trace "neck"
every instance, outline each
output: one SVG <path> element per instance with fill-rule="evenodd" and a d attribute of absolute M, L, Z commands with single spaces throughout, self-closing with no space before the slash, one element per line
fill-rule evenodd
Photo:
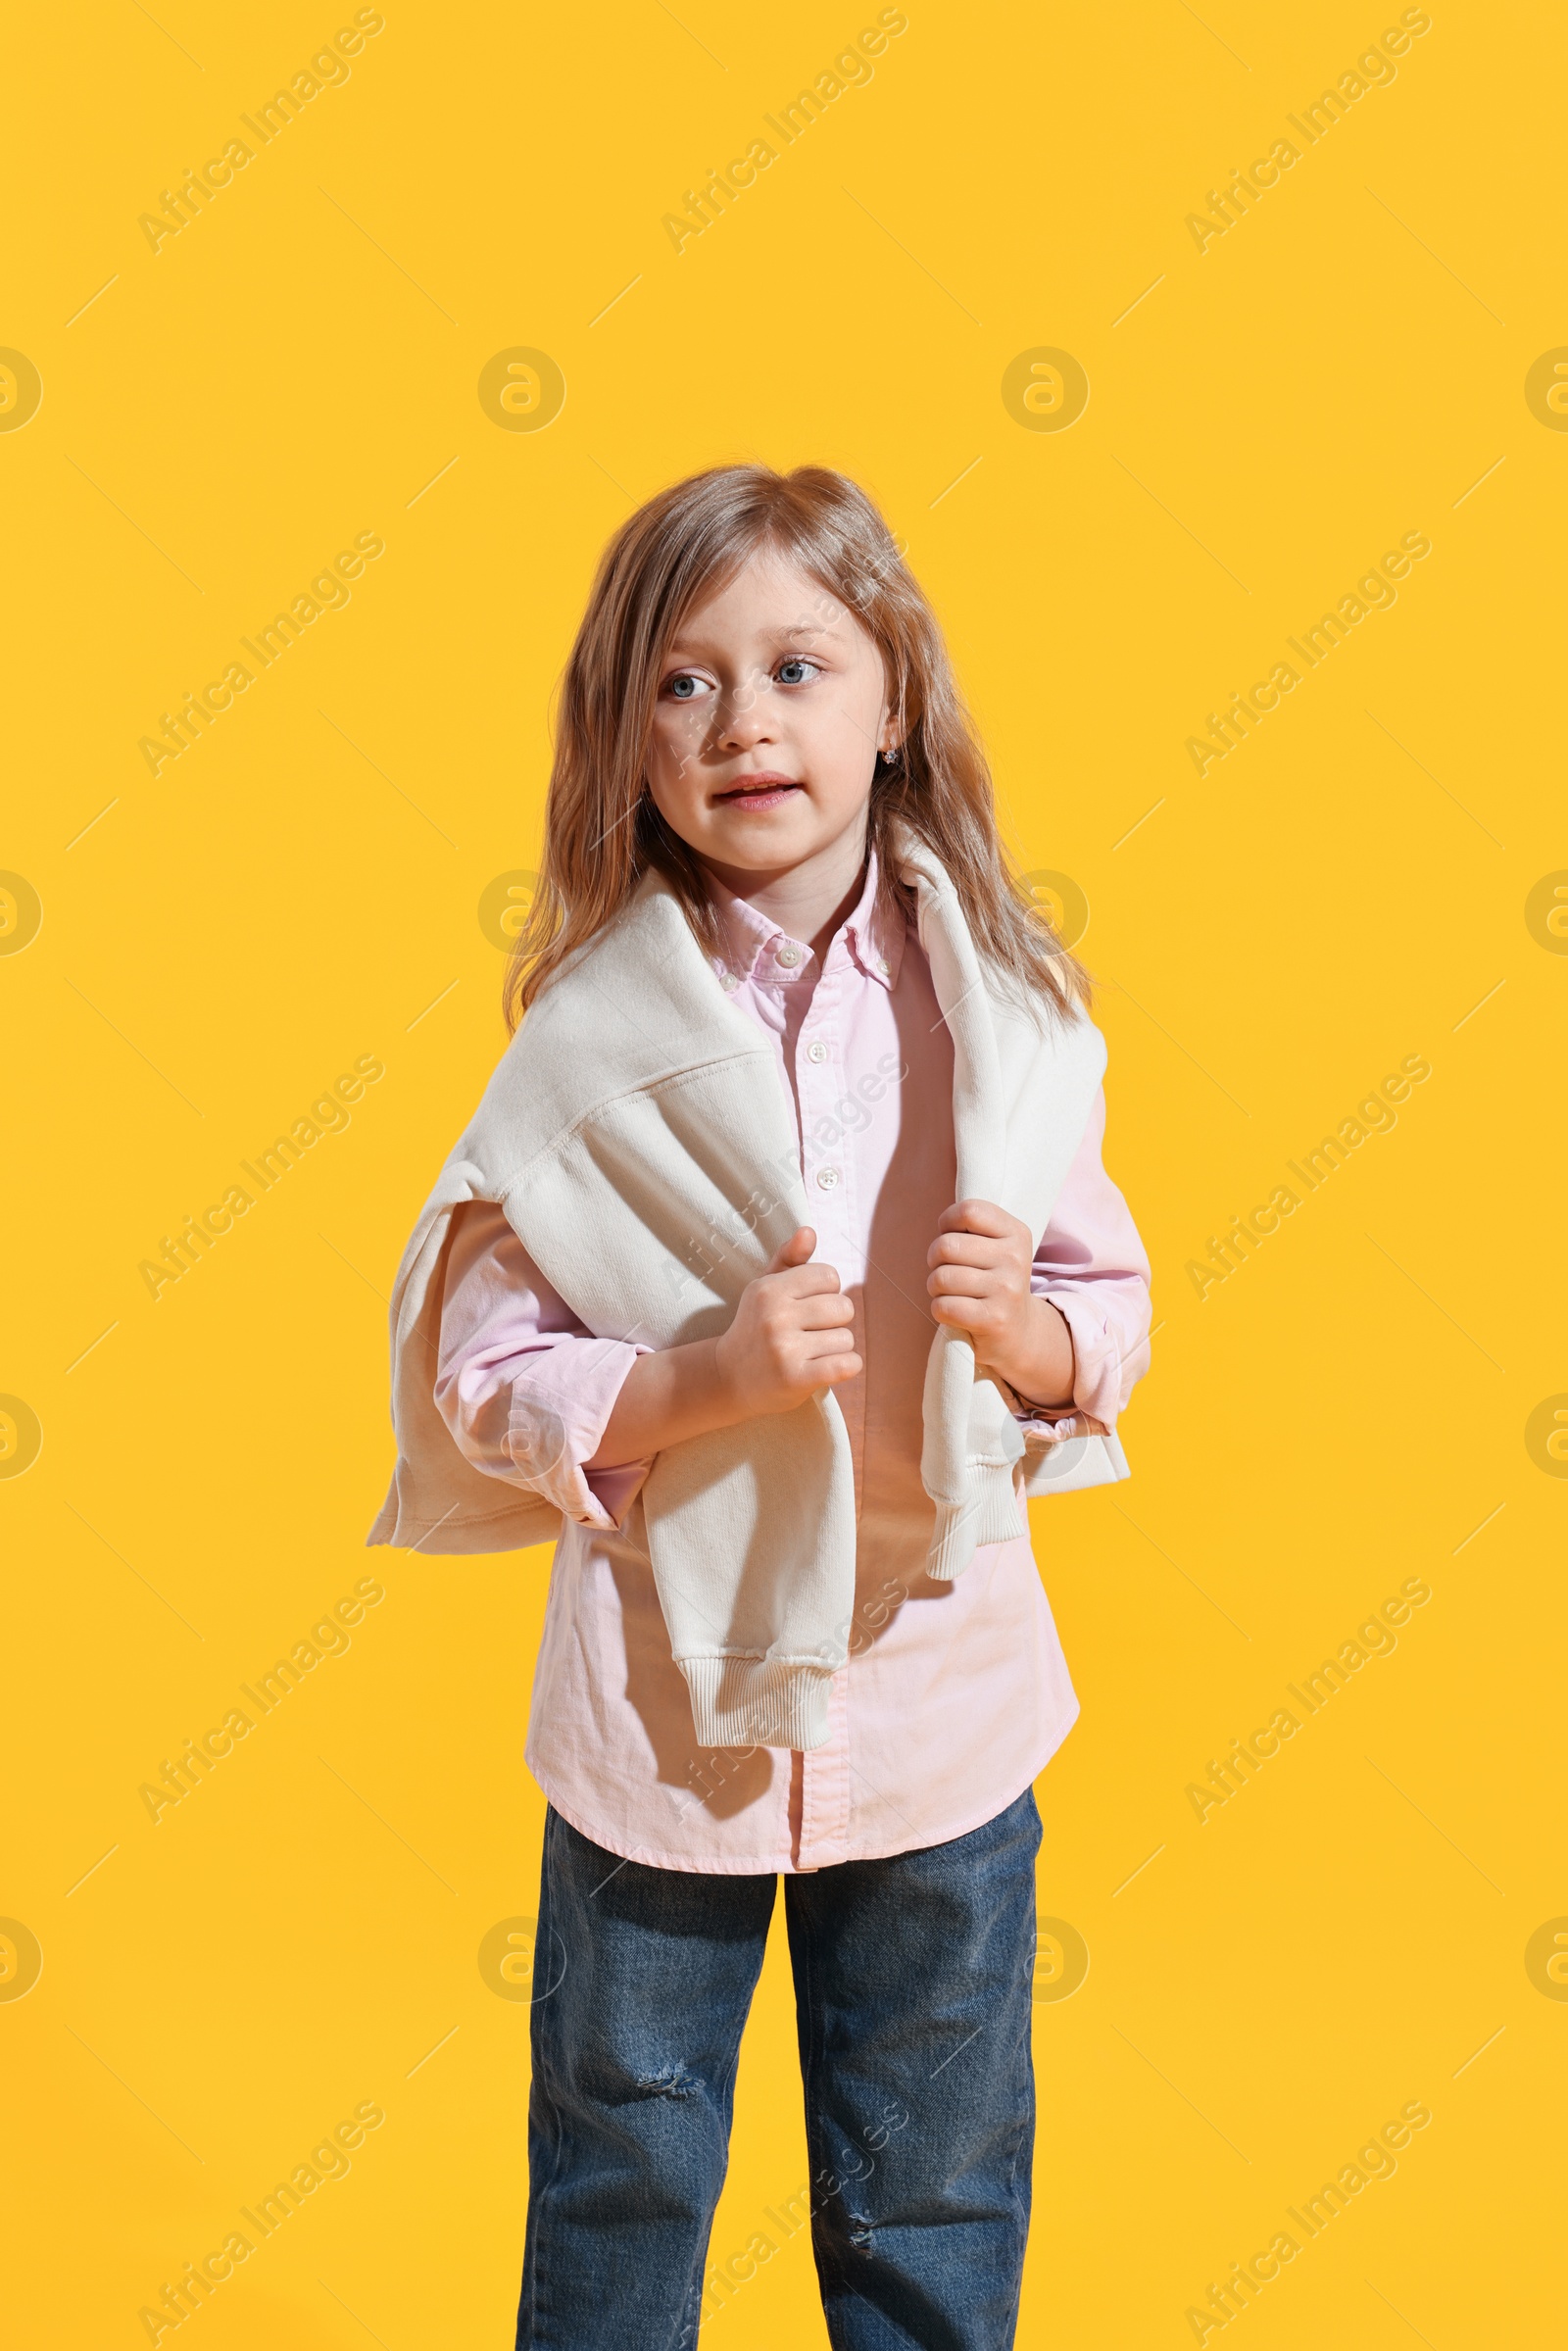
<path fill-rule="evenodd" d="M 704 858 L 699 861 L 728 888 L 795 939 L 810 946 L 819 962 L 839 926 L 857 904 L 863 886 L 868 833 L 863 820 L 812 856 L 787 869 L 754 869 Z"/>

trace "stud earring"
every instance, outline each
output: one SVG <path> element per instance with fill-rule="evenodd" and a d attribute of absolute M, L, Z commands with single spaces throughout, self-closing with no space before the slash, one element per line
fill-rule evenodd
<path fill-rule="evenodd" d="M 897 750 L 884 750 L 880 755 L 884 764 L 891 766 L 897 763 Z"/>

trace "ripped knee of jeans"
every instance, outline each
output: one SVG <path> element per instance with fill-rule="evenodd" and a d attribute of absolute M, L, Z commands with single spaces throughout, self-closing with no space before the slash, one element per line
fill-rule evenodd
<path fill-rule="evenodd" d="M 872 2225 L 869 2219 L 846 2210 L 846 2232 L 849 2243 L 858 2251 L 870 2251 L 873 2239 Z"/>
<path fill-rule="evenodd" d="M 684 2098 L 692 2095 L 699 2085 L 679 2062 L 664 2067 L 654 2073 L 634 2077 L 635 2086 L 645 2097 Z"/>

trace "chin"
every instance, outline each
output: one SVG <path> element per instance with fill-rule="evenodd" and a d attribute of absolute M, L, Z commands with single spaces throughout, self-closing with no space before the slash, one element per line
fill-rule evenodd
<path fill-rule="evenodd" d="M 770 855 L 785 852 L 796 857 L 809 856 L 818 845 L 816 825 L 802 821 L 801 813 L 785 804 L 775 808 L 733 812 L 715 828 L 714 840 L 738 851 L 748 847 L 765 847 Z"/>

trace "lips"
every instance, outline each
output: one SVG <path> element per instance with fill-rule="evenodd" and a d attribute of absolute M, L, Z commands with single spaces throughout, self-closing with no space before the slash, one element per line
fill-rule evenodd
<path fill-rule="evenodd" d="M 715 804 L 750 809 L 767 808 L 781 805 L 789 797 L 805 788 L 800 780 L 773 770 L 744 776 L 737 784 L 714 796 Z"/>

